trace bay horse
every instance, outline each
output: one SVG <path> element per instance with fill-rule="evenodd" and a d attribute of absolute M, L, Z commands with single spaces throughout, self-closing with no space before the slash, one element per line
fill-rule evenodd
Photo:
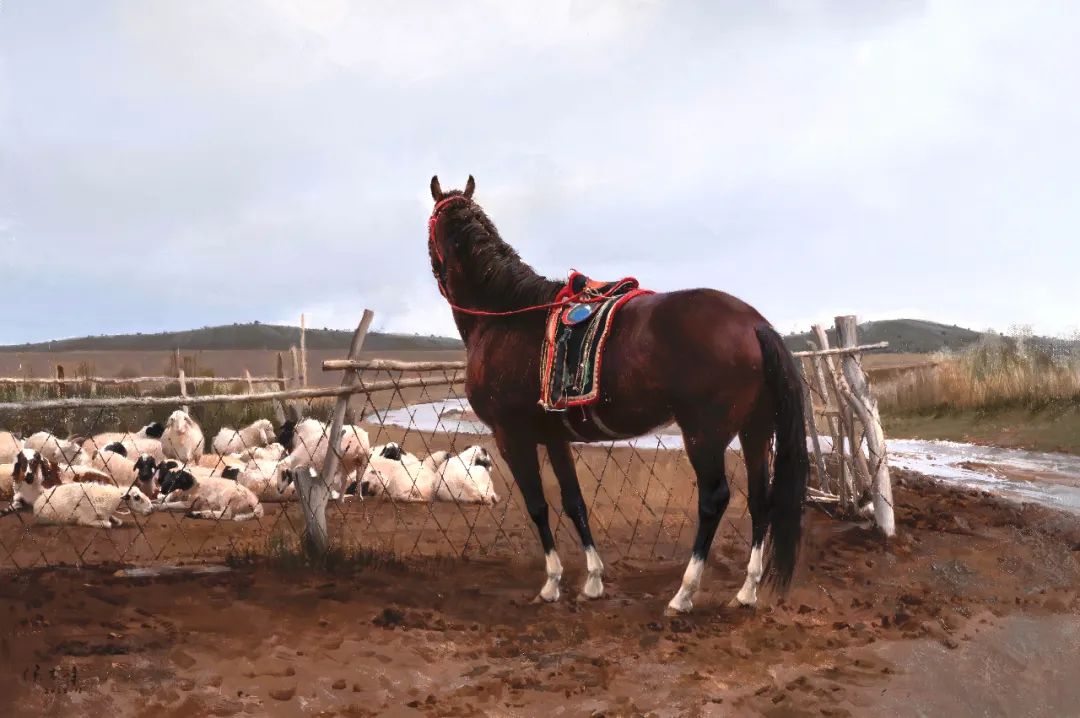
<path fill-rule="evenodd" d="M 496 227 L 473 198 L 476 183 L 470 175 L 464 190 L 442 191 L 437 175 L 429 184 L 435 205 L 429 221 L 429 253 L 433 274 L 451 309 L 467 353 L 466 395 L 477 416 L 488 425 L 522 495 L 544 551 L 546 579 L 537 600 L 558 601 L 562 569 L 549 524 L 549 511 L 541 481 L 537 447 L 545 446 L 561 491 L 563 510 L 575 526 L 585 552 L 587 576 L 581 596 L 594 599 L 603 595 L 603 565 L 594 543 L 569 441 L 600 441 L 638 436 L 674 420 L 681 430 L 687 452 L 698 481 L 698 525 L 690 559 L 678 591 L 668 604 L 667 613 L 690 612 L 712 542 L 731 495 L 725 471 L 725 450 L 738 434 L 746 463 L 752 543 L 746 579 L 731 605 L 755 606 L 761 579 L 782 591 L 792 580 L 801 533 L 801 518 L 809 469 L 800 373 L 777 331 L 754 308 L 732 296 L 709 288 L 640 295 L 620 309 L 607 340 L 600 372 L 601 398 L 587 410 L 574 409 L 572 423 L 538 405 L 540 358 L 548 310 L 564 285 L 539 276 L 499 235 Z M 770 448 L 775 433 L 774 477 L 770 486 Z"/>

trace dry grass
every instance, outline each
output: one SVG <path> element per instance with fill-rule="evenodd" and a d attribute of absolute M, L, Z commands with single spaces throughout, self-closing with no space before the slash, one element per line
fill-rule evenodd
<path fill-rule="evenodd" d="M 1023 337 L 992 335 L 957 355 L 936 355 L 934 363 L 892 375 L 875 382 L 874 389 L 883 412 L 892 413 L 945 413 L 971 410 L 989 412 L 1021 408 L 1036 411 L 1050 408 L 1080 405 L 1080 355 L 1074 347 L 1066 344 L 1037 343 Z"/>

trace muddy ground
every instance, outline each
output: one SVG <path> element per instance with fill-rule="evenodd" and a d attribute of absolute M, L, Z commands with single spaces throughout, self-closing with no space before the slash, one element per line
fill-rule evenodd
<path fill-rule="evenodd" d="M 1075 715 L 1080 699 L 1080 529 L 1074 517 L 901 476 L 895 489 L 900 537 L 886 545 L 865 526 L 840 523 L 810 508 L 800 569 L 791 592 L 783 599 L 766 593 L 757 611 L 725 606 L 742 581 L 745 551 L 726 533 L 713 555 L 692 616 L 666 619 L 662 612 L 682 573 L 682 560 L 608 559 L 607 596 L 595 602 L 529 603 L 541 583 L 541 560 L 420 558 L 384 565 L 357 565 L 332 573 L 285 569 L 280 563 L 261 563 L 211 575 L 132 579 L 101 570 L 54 569 L 3 575 L 0 591 L 0 715 L 28 715 L 542 715 Z M 564 549 L 564 593 L 572 597 L 584 577 L 581 555 Z"/>

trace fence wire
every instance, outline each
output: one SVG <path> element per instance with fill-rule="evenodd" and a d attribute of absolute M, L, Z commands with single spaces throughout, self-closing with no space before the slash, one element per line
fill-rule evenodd
<path fill-rule="evenodd" d="M 241 384 L 219 386 L 206 381 L 189 392 L 190 415 L 201 434 L 178 434 L 169 416 L 186 400 L 177 396 L 174 406 L 0 410 L 0 440 L 0 480 L 0 505 L 7 505 L 20 487 L 14 464 L 18 447 L 32 446 L 56 465 L 64 501 L 48 488 L 34 509 L 11 511 L 0 518 L 0 568 L 25 569 L 63 565 L 154 565 L 219 562 L 268 554 L 300 543 L 306 527 L 295 486 L 281 483 L 282 467 L 321 466 L 327 451 L 334 398 L 310 398 L 282 403 L 253 398 L 239 403 L 196 404 L 199 396 L 246 390 Z M 408 482 L 404 495 L 387 490 L 380 469 L 389 460 L 376 455 L 339 480 L 337 495 L 326 504 L 327 525 L 332 546 L 370 550 L 398 557 L 537 557 L 540 551 L 535 529 L 509 471 L 490 436 L 470 411 L 461 383 L 453 383 L 452 370 L 420 373 L 382 369 L 361 372 L 363 384 L 389 387 L 372 393 L 359 388 L 350 400 L 341 453 L 346 454 L 349 438 L 376 451 L 391 443 L 399 445 Z M 696 480 L 677 431 L 667 430 L 635 441 L 572 446 L 572 453 L 595 537 L 604 559 L 686 559 L 697 521 Z M 734 494 L 717 540 L 746 550 L 751 538 L 742 461 L 728 461 Z M 575 529 L 560 507 L 560 491 L 544 449 L 540 448 L 542 474 L 558 548 L 568 556 L 581 549 Z M 436 490 L 439 474 L 424 465 L 441 452 L 450 452 L 441 474 L 476 495 L 488 479 L 497 500 L 465 501 L 452 491 L 442 498 Z M 295 433 L 291 453 L 275 447 L 284 419 L 316 419 L 316 433 Z M 62 517 L 89 516 L 113 526 L 41 525 L 40 516 L 50 511 Z M 56 397 L 54 387 L 5 387 L 25 402 Z M 163 504 L 162 482 L 175 481 L 182 471 L 191 475 L 197 488 L 176 490 Z M 143 516 L 131 505 L 132 486 L 154 499 L 154 511 Z M 114 509 L 103 508 L 94 484 L 111 486 Z M 154 458 L 157 470 L 141 474 L 135 465 L 144 454 Z M 490 466 L 464 464 L 459 457 L 490 456 Z M 93 396 L 123 397 L 121 387 L 102 387 Z M 145 435 L 153 421 L 166 427 L 160 439 Z M 65 396 L 72 399 L 83 385 L 69 381 Z M 272 435 L 258 432 L 255 422 L 270 422 Z M 230 445 L 224 455 L 214 452 L 214 442 Z M 253 494 L 260 508 L 254 515 L 249 504 Z M 128 455 L 112 450 L 119 442 Z"/>

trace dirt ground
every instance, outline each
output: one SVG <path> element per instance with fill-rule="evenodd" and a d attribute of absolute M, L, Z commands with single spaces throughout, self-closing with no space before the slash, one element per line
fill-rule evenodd
<path fill-rule="evenodd" d="M 901 475 L 895 490 L 900 537 L 886 545 L 865 526 L 840 523 L 810 508 L 800 568 L 791 592 L 783 599 L 765 592 L 756 611 L 725 606 L 744 578 L 745 548 L 732 533 L 720 537 L 692 615 L 665 619 L 662 610 L 678 583 L 684 557 L 646 560 L 608 556 L 607 594 L 595 602 L 572 600 L 584 576 L 581 554 L 563 547 L 565 599 L 551 606 L 530 603 L 543 578 L 540 558 L 417 559 L 326 574 L 261 563 L 214 574 L 135 578 L 100 570 L 55 569 L 7 574 L 0 581 L 0 715 L 472 715 L 1073 715 L 1080 699 L 1080 651 L 1080 528 L 1074 518 L 1029 505 L 1022 507 Z"/>

